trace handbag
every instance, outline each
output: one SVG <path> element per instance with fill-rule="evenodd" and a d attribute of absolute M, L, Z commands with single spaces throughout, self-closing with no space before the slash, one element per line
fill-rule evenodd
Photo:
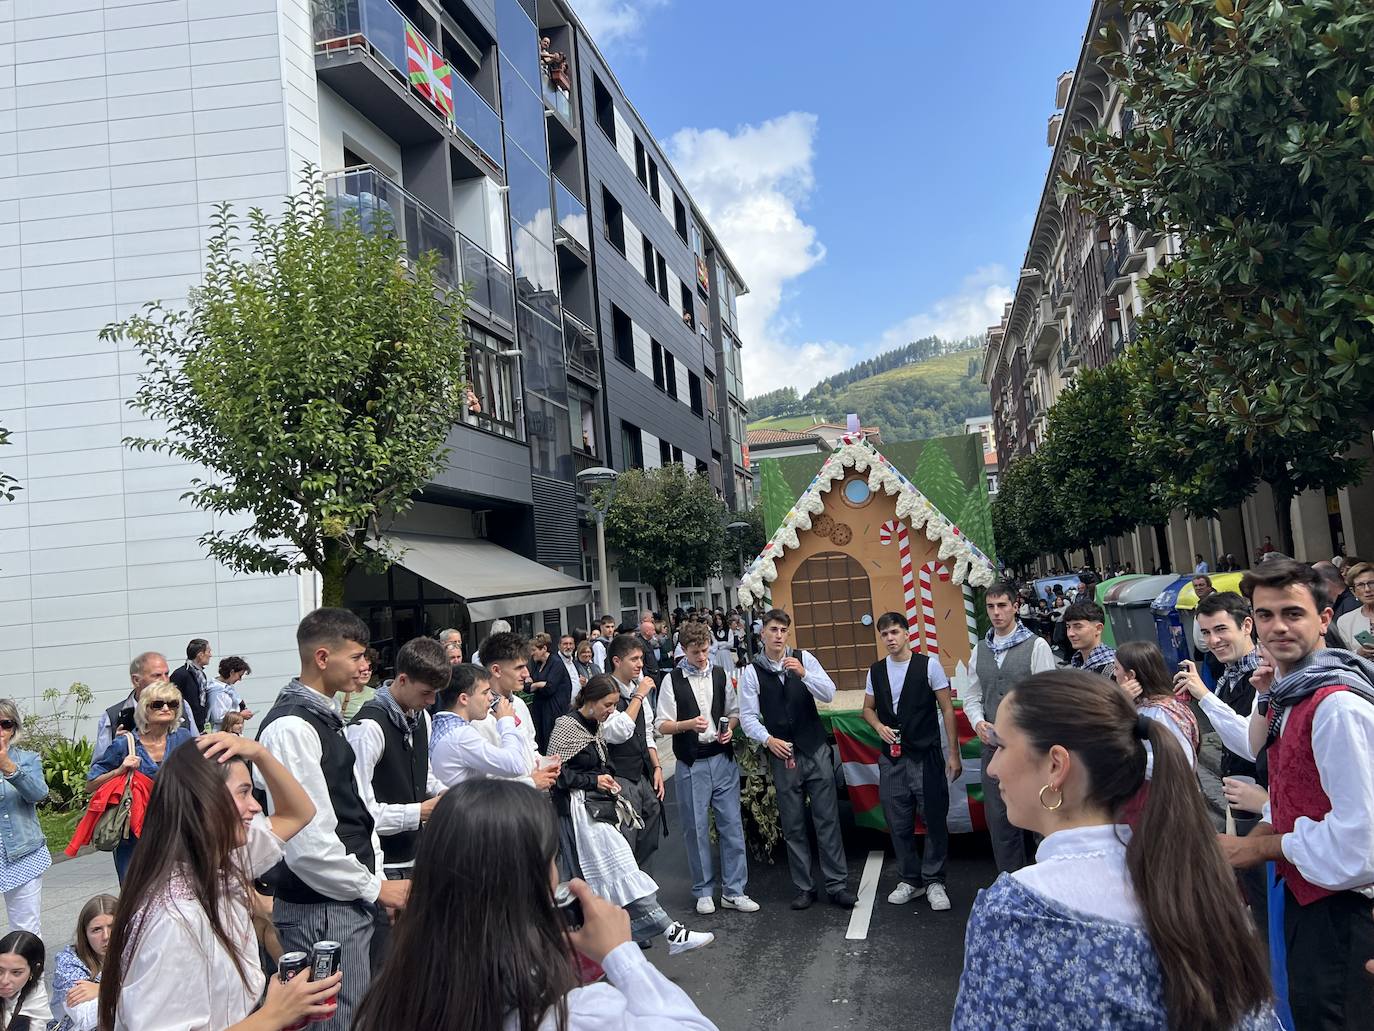
<path fill-rule="evenodd" d="M 102 851 L 113 852 L 131 835 L 131 815 L 133 800 L 132 784 L 134 770 L 126 772 L 122 793 L 117 804 L 106 808 L 98 818 L 92 832 L 91 841 L 95 848 Z M 136 755 L 133 735 L 126 732 L 124 736 L 127 741 L 129 755 Z"/>

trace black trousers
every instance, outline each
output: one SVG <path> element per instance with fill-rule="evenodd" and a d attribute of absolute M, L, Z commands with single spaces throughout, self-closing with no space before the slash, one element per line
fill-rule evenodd
<path fill-rule="evenodd" d="M 1284 927 L 1287 950 L 1289 1004 L 1297 1031 L 1340 1031 L 1374 1026 L 1374 977 L 1365 970 L 1364 963 L 1374 957 L 1374 900 L 1353 892 L 1341 892 L 1302 907 L 1289 890 L 1285 889 Z"/>

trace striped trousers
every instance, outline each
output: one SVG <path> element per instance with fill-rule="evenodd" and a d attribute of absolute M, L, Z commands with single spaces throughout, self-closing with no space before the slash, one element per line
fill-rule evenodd
<path fill-rule="evenodd" d="M 275 898 L 273 909 L 273 921 L 284 951 L 302 951 L 310 953 L 315 943 L 324 940 L 338 941 L 341 946 L 340 966 L 343 976 L 335 1014 L 326 1021 L 311 1024 L 311 1031 L 350 1031 L 354 1016 L 370 984 L 372 975 L 370 952 L 376 908 L 374 904 L 361 901 L 352 902 L 294 903 Z"/>

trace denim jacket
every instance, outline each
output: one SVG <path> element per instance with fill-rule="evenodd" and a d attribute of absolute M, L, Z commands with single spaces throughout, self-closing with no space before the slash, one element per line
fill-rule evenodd
<path fill-rule="evenodd" d="M 0 834 L 8 860 L 13 863 L 47 845 L 36 815 L 36 804 L 48 795 L 48 789 L 43 774 L 39 756 L 35 753 L 20 749 L 11 749 L 8 755 L 18 768 L 11 776 L 0 776 Z"/>

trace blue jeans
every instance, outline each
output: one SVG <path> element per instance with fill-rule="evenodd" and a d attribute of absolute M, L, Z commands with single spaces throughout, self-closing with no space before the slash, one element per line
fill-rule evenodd
<path fill-rule="evenodd" d="M 710 812 L 714 810 L 723 880 L 723 896 L 744 895 L 748 877 L 741 809 L 739 768 L 731 756 L 717 755 L 705 759 L 699 759 L 691 766 L 678 762 L 675 774 L 684 842 L 693 883 L 693 895 L 697 898 L 712 897 L 717 884 L 710 839 Z"/>

